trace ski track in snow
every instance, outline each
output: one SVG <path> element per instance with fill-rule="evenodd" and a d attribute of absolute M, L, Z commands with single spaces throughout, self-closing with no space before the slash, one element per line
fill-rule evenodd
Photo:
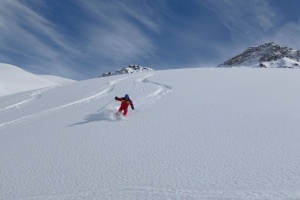
<path fill-rule="evenodd" d="M 57 107 L 46 110 L 35 114 L 26 116 L 12 121 L 6 122 L 0 124 L 0 129 L 34 119 L 48 114 L 68 107 L 85 103 L 88 103 L 92 101 L 103 97 L 107 95 L 113 91 L 116 84 L 123 80 L 134 77 L 134 76 L 126 76 L 126 77 L 118 79 L 113 80 L 108 83 L 107 84 L 102 91 L 85 98 Z M 135 83 L 151 84 L 156 85 L 158 89 L 156 91 L 141 99 L 136 100 L 137 104 L 136 105 L 143 108 L 153 103 L 164 95 L 172 90 L 172 87 L 161 84 L 149 80 L 146 78 L 153 76 L 155 73 L 155 71 L 152 71 L 145 76 L 136 80 Z M 41 93 L 50 89 L 40 90 L 29 95 L 31 97 L 26 100 L 4 108 L 4 109 L 0 110 L 2 112 L 6 111 L 13 108 L 19 108 L 24 105 L 28 103 L 38 99 L 42 97 Z M 138 103 L 142 101 L 147 103 Z M 139 74 L 135 76 L 141 76 Z M 54 87 L 50 88 L 51 89 Z"/>
<path fill-rule="evenodd" d="M 291 178 L 298 176 L 298 157 L 287 159 L 287 166 L 282 166 L 283 161 L 277 161 L 276 157 L 266 162 L 278 167 L 277 172 L 272 168 L 269 174 L 269 168 L 265 167 L 260 168 L 256 165 L 263 165 L 261 155 L 272 155 L 271 151 L 277 149 L 272 147 L 279 143 L 269 144 L 256 144 L 258 140 L 238 139 L 236 141 L 249 140 L 235 148 L 235 138 L 241 137 L 237 134 L 229 135 L 229 137 L 219 138 L 212 136 L 215 131 L 201 132 L 201 137 L 191 129 L 196 135 L 189 134 L 187 130 L 182 130 L 183 134 L 158 134 L 152 129 L 146 135 L 142 126 L 136 134 L 130 135 L 132 131 L 114 135 L 108 131 L 103 134 L 94 133 L 94 129 L 86 134 L 76 131 L 68 134 L 60 134 L 62 138 L 57 138 L 58 134 L 41 134 L 37 133 L 33 136 L 40 135 L 46 142 L 41 144 L 36 150 L 42 150 L 41 156 L 46 160 L 38 161 L 39 155 L 35 159 L 27 158 L 21 159 L 17 158 L 15 174 L 10 174 L 8 169 L 4 174 L 3 183 L 7 190 L 5 199 L 39 200 L 95 199 L 187 199 L 206 199 L 210 200 L 241 199 L 288 199 L 292 200 L 300 199 L 300 191 L 292 185 L 297 181 Z M 84 104 L 103 97 L 118 89 L 117 84 L 124 80 L 135 76 L 131 76 L 111 81 L 99 89 L 79 100 L 72 101 L 57 107 L 15 120 L 4 124 L 2 128 L 36 118 L 67 107 Z M 150 84 L 151 92 L 143 93 L 145 97 L 137 98 L 137 107 L 143 109 L 150 105 L 166 94 L 172 91 L 172 87 L 148 79 L 156 73 L 152 72 L 128 84 L 136 83 L 146 90 Z M 54 145 L 46 140 L 52 137 L 56 139 L 50 142 L 57 143 L 58 150 L 56 153 Z M 191 166 L 197 173 L 192 173 L 188 178 L 189 172 L 183 172 Z M 244 144 L 248 145 L 250 149 L 245 151 L 245 157 L 241 156 Z M 289 148 L 283 148 L 283 157 L 294 152 L 288 152 Z M 169 176 L 162 176 L 170 170 L 170 175 L 177 178 L 172 181 Z M 104 146 L 101 151 L 88 151 L 94 150 L 95 146 Z M 118 146 L 125 143 L 124 148 L 114 149 L 112 145 Z M 228 147 L 226 142 L 222 143 L 221 140 L 233 141 Z M 31 142 L 23 144 L 25 148 L 31 144 L 38 144 Z M 25 159 L 31 161 L 30 165 L 25 166 Z M 266 148 L 261 148 L 262 151 L 254 151 L 261 145 Z M 13 158 L 6 160 L 11 161 L 16 154 L 7 154 Z M 51 148 L 47 149 L 42 144 L 49 144 Z M 168 160 L 164 165 L 156 164 L 163 161 Z M 162 132 L 171 129 L 166 125 Z M 100 126 L 96 127 L 100 127 L 97 131 L 107 131 Z M 63 164 L 59 164 L 65 159 L 70 159 Z M 23 138 L 30 136 L 26 131 Z M 242 177 L 231 177 L 234 175 L 238 176 L 241 172 Z M 48 156 L 54 160 L 47 162 Z M 106 163 L 106 167 L 101 168 L 102 163 Z M 192 151 L 198 147 L 201 151 Z M 31 176 L 36 173 L 40 176 L 38 177 Z M 16 147 L 10 145 L 11 151 Z M 14 166 L 8 162 L 7 167 Z M 5 178 L 9 180 L 6 187 Z M 27 151 L 38 154 L 38 151 Z M 234 173 L 235 170 L 242 170 L 238 173 Z M 195 157 L 200 154 L 204 158 Z M 219 125 L 212 122 L 211 126 Z M 82 126 L 82 131 L 88 128 Z M 37 160 L 40 165 L 34 165 Z M 197 172 L 203 171 L 203 176 Z M 281 190 L 279 184 L 284 185 Z M 292 145 L 286 142 L 285 146 Z M 255 179 L 260 176 L 264 177 L 260 179 Z M 145 143 L 137 144 L 143 140 Z M 279 176 L 273 180 L 274 175 Z M 66 139 L 59 143 L 60 139 Z M 176 126 L 172 129 L 176 131 Z M 262 142 L 266 138 L 262 137 Z M 100 139 L 96 143 L 95 139 Z M 259 162 L 255 161 L 257 157 Z"/>
<path fill-rule="evenodd" d="M 142 108 L 144 108 L 150 105 L 163 96 L 168 93 L 172 91 L 172 87 L 167 85 L 161 84 L 147 79 L 155 74 L 155 71 L 153 71 L 146 76 L 136 80 L 137 85 L 138 84 L 142 83 L 143 84 L 150 84 L 155 85 L 158 89 L 154 92 L 150 94 L 143 98 L 139 99 L 138 99 L 135 101 L 138 106 Z M 142 102 L 144 103 L 141 103 Z"/>
<path fill-rule="evenodd" d="M 61 109 L 72 106 L 77 105 L 84 103 L 89 103 L 89 102 L 100 98 L 110 93 L 114 88 L 116 83 L 125 79 L 129 78 L 130 77 L 126 77 L 124 78 L 118 79 L 111 81 L 105 86 L 104 85 L 104 90 L 95 94 L 80 100 L 73 102 L 57 107 L 50 109 L 31 115 L 23 117 L 18 119 L 3 123 L 0 124 L 0 129 L 9 126 L 24 122 L 29 120 L 34 119 Z M 40 98 L 41 97 L 41 93 L 37 96 Z M 21 104 L 23 102 L 21 102 L 17 104 Z M 33 101 L 34 99 L 30 100 Z"/>
<path fill-rule="evenodd" d="M 53 87 L 50 87 L 36 91 L 26 95 L 27 98 L 28 96 L 28 98 L 20 102 L 7 106 L 3 108 L 0 108 L 0 113 L 3 112 L 5 112 L 12 109 L 15 109 L 23 107 L 23 106 L 33 102 L 36 100 L 40 99 L 42 97 L 42 93 L 49 90 L 56 88 L 57 86 Z"/>

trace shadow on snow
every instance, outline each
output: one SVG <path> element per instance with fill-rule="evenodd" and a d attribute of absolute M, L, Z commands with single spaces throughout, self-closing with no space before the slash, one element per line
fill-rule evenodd
<path fill-rule="evenodd" d="M 115 121 L 126 120 L 126 116 L 125 118 L 122 114 L 117 114 L 117 111 L 113 109 L 106 109 L 101 112 L 93 114 L 87 115 L 84 120 L 85 121 L 79 122 L 71 125 L 69 126 L 80 125 L 93 122 L 100 121 Z"/>

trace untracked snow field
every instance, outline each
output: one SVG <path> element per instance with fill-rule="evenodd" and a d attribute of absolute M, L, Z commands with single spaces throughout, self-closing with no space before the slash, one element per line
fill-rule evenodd
<path fill-rule="evenodd" d="M 143 199 L 147 200 L 174 199 L 300 199 L 300 70 L 294 69 L 207 68 L 145 72 L 86 80 L 58 87 L 51 87 L 0 97 L 0 200 L 25 200 L 108 199 Z M 121 102 L 114 101 L 115 96 L 120 97 L 129 94 L 135 106 L 135 110 L 130 109 L 127 118 L 114 115 Z"/>

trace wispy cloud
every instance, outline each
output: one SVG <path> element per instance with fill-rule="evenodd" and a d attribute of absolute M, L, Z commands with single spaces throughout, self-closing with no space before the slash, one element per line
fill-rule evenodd
<path fill-rule="evenodd" d="M 223 44 L 218 43 L 214 43 L 213 46 L 220 54 L 223 59 L 228 59 L 233 56 L 244 51 L 247 47 L 261 44 L 262 42 L 271 41 L 270 37 L 266 37 L 266 35 L 270 36 L 270 31 L 275 28 L 277 24 L 276 18 L 278 14 L 268 0 L 259 0 L 243 1 L 239 0 L 221 1 L 199 0 L 199 4 L 214 13 L 214 17 L 227 29 L 225 30 L 220 29 L 220 31 L 229 34 L 230 38 L 229 46 L 223 46 Z"/>
<path fill-rule="evenodd" d="M 85 1 L 83 4 L 88 13 L 96 20 L 84 27 L 86 28 L 88 34 L 87 38 L 89 38 L 87 42 L 88 46 L 88 51 L 93 52 L 94 55 L 98 55 L 114 61 L 115 64 L 127 63 L 136 59 L 152 56 L 155 48 L 151 39 L 147 34 L 146 30 L 157 33 L 160 31 L 156 23 L 151 16 L 154 12 L 149 6 L 146 13 L 144 9 L 135 6 L 134 2 L 131 4 L 125 4 L 124 1 L 108 1 L 104 2 L 94 1 Z"/>
<path fill-rule="evenodd" d="M 300 46 L 297 38 L 300 33 L 300 21 L 289 21 L 278 11 L 278 4 L 275 10 L 273 1 L 263 0 L 253 0 L 249 1 L 237 0 L 220 0 L 216 1 L 206 0 L 178 1 L 156 0 L 114 0 L 106 1 L 91 0 L 87 1 L 79 0 L 45 1 L 0 0 L 0 62 L 7 62 L 24 68 L 35 73 L 47 73 L 77 79 L 82 79 L 97 76 L 106 71 L 111 71 L 128 64 L 143 64 L 165 68 L 174 68 L 188 66 L 210 66 L 219 64 L 230 57 L 239 53 L 249 46 L 262 44 L 262 42 L 271 41 L 296 48 Z"/>
<path fill-rule="evenodd" d="M 271 1 L 261 0 L 243 1 L 239 0 L 223 1 L 216 1 L 202 0 L 198 2 L 203 6 L 206 6 L 215 13 L 217 18 L 227 27 L 231 34 L 232 44 L 231 48 L 224 47 L 217 44 L 216 47 L 224 55 L 235 55 L 239 53 L 249 46 L 263 44 L 261 43 L 272 41 L 281 45 L 299 49 L 300 47 L 300 42 L 298 38 L 300 34 L 300 18 L 296 19 L 293 21 L 281 21 L 282 17 L 287 14 L 285 11 L 280 12 L 280 7 L 275 8 Z"/>
<path fill-rule="evenodd" d="M 67 64 L 72 64 L 73 62 L 61 56 L 59 50 L 66 54 L 72 54 L 76 53 L 76 49 L 72 45 L 65 37 L 65 36 L 56 30 L 56 26 L 33 10 L 21 1 L 2 0 L 0 8 L 0 27 L 1 25 L 0 34 L 1 32 L 0 42 L 2 57 L 3 61 L 12 61 L 12 56 L 14 59 L 14 64 L 17 60 L 30 69 L 39 73 L 56 73 L 62 75 L 74 74 L 72 68 L 69 68 Z"/>
<path fill-rule="evenodd" d="M 88 68 L 89 75 L 97 70 L 101 73 L 101 67 L 106 65 L 116 66 L 125 65 L 129 63 L 135 63 L 136 60 L 149 58 L 155 54 L 155 46 L 149 34 L 159 34 L 160 30 L 160 18 L 156 15 L 157 7 L 148 4 L 152 2 L 145 1 L 137 6 L 133 0 L 131 3 L 117 0 L 111 1 L 71 1 L 72 5 L 78 9 L 69 14 L 74 15 L 78 18 L 83 18 L 77 21 L 69 21 L 62 27 L 50 19 L 45 16 L 41 10 L 51 6 L 45 2 L 38 5 L 33 10 L 33 5 L 19 0 L 12 1 L 8 0 L 2 0 L 0 8 L 0 43 L 2 56 L 0 57 L 2 61 L 17 63 L 16 61 L 20 62 L 28 68 L 37 73 L 50 73 L 70 77 L 70 73 L 76 79 L 76 72 L 80 68 Z M 76 30 L 77 36 L 73 38 L 72 31 L 63 31 L 68 28 L 72 23 Z M 63 2 L 58 6 L 67 6 Z M 81 77 L 83 73 L 77 72 Z"/>
<path fill-rule="evenodd" d="M 256 16 L 256 20 L 259 24 L 262 29 L 267 30 L 275 26 L 276 17 L 277 15 L 275 11 L 269 3 L 269 1 L 255 0 L 254 2 L 255 6 L 253 12 L 254 10 L 253 16 Z"/>
<path fill-rule="evenodd" d="M 214 12 L 216 16 L 227 28 L 231 32 L 233 41 L 237 41 L 238 43 L 246 38 L 251 40 L 255 40 L 259 36 L 263 35 L 265 31 L 266 31 L 274 26 L 276 13 L 266 0 L 261 0 L 243 1 L 239 0 L 223 1 L 213 1 L 205 0 L 199 2 L 203 5 Z"/>
<path fill-rule="evenodd" d="M 273 34 L 270 35 L 270 40 L 282 45 L 290 47 L 296 49 L 300 49 L 300 43 L 299 39 L 300 31 L 300 17 L 297 22 L 289 22 L 284 25 L 276 30 Z"/>

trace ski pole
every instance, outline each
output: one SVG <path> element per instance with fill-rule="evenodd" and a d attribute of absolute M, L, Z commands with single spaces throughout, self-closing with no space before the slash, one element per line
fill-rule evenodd
<path fill-rule="evenodd" d="M 113 101 L 115 100 L 113 98 L 113 100 L 109 102 L 101 108 L 98 110 L 96 111 L 98 112 L 108 105 Z"/>

